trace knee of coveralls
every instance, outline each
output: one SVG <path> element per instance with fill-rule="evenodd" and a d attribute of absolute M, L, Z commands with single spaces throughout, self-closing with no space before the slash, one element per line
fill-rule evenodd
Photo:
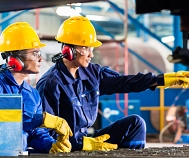
<path fill-rule="evenodd" d="M 104 128 L 94 132 L 96 133 L 91 137 L 96 137 L 105 134 L 109 134 L 110 136 L 110 137 L 106 142 L 112 143 L 114 144 L 118 144 L 118 147 L 121 148 L 139 149 L 145 147 L 146 139 L 146 126 L 145 122 L 140 116 L 136 115 L 130 115 L 119 120 Z"/>
<path fill-rule="evenodd" d="M 144 148 L 146 143 L 146 124 L 143 118 L 142 118 L 138 115 L 134 115 L 136 114 L 123 118 L 126 126 L 128 127 L 125 132 L 125 135 L 123 140 L 119 145 L 120 148 L 123 148 L 138 149 Z M 122 125 L 124 125 L 123 123 Z"/>
<path fill-rule="evenodd" d="M 28 146 L 27 140 L 28 136 L 28 133 L 22 130 L 23 144 L 23 151 L 26 151 Z"/>

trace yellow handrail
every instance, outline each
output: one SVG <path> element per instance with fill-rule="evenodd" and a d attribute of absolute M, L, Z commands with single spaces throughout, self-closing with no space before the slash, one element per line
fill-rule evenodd
<path fill-rule="evenodd" d="M 160 121 L 160 132 L 164 127 L 164 111 L 169 109 L 171 107 L 165 107 L 164 104 L 164 86 L 160 86 L 158 87 L 160 90 L 160 106 L 145 107 L 140 107 L 140 110 L 147 111 L 147 110 L 151 111 L 152 110 L 159 110 L 160 112 L 160 119 L 159 117 Z M 179 86 L 171 86 L 173 87 L 169 87 L 172 88 L 182 88 Z"/>
<path fill-rule="evenodd" d="M 160 88 L 160 132 L 164 127 L 164 88 L 162 85 Z"/>

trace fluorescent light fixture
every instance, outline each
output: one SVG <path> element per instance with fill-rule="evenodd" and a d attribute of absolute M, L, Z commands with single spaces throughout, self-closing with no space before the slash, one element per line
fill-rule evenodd
<path fill-rule="evenodd" d="M 108 17 L 96 15 L 86 15 L 86 16 L 89 20 L 100 21 L 109 21 L 111 19 Z"/>
<path fill-rule="evenodd" d="M 172 42 L 175 40 L 174 36 L 169 36 L 161 38 L 161 40 L 163 43 L 167 43 Z"/>
<path fill-rule="evenodd" d="M 83 10 L 79 7 L 75 7 L 75 9 L 72 8 L 68 6 L 61 6 L 63 7 L 58 7 L 56 11 L 56 13 L 60 16 L 76 16 L 80 15 L 80 14 L 82 11 Z"/>

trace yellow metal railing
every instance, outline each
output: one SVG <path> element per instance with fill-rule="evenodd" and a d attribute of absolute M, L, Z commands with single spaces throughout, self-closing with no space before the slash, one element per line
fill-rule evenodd
<path fill-rule="evenodd" d="M 164 107 L 165 109 L 164 104 L 164 87 L 161 86 L 160 89 L 160 132 L 164 127 Z"/>
<path fill-rule="evenodd" d="M 167 110 L 171 107 L 165 107 L 164 104 L 164 86 L 160 86 L 158 87 L 160 90 L 160 106 L 145 107 L 141 107 L 140 110 L 144 111 L 148 111 L 159 110 L 160 112 L 160 119 L 159 117 L 160 121 L 160 132 L 164 127 L 164 116 L 165 110 Z M 174 88 L 181 88 L 178 86 L 179 87 L 175 86 L 174 86 Z"/>

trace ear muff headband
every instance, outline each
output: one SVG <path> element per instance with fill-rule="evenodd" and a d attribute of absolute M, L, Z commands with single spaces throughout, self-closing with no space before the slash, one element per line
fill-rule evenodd
<path fill-rule="evenodd" d="M 65 58 L 69 60 L 70 61 L 74 60 L 76 57 L 76 51 L 73 45 L 63 44 L 62 45 L 62 51 L 61 52 L 57 54 L 52 57 L 52 62 L 54 62 L 55 63 L 61 59 Z"/>
<path fill-rule="evenodd" d="M 24 63 L 20 60 L 22 59 L 18 59 L 20 58 L 15 55 L 11 55 L 7 58 L 7 62 L 10 67 L 12 67 L 12 69 L 16 71 L 21 71 L 24 67 Z"/>

